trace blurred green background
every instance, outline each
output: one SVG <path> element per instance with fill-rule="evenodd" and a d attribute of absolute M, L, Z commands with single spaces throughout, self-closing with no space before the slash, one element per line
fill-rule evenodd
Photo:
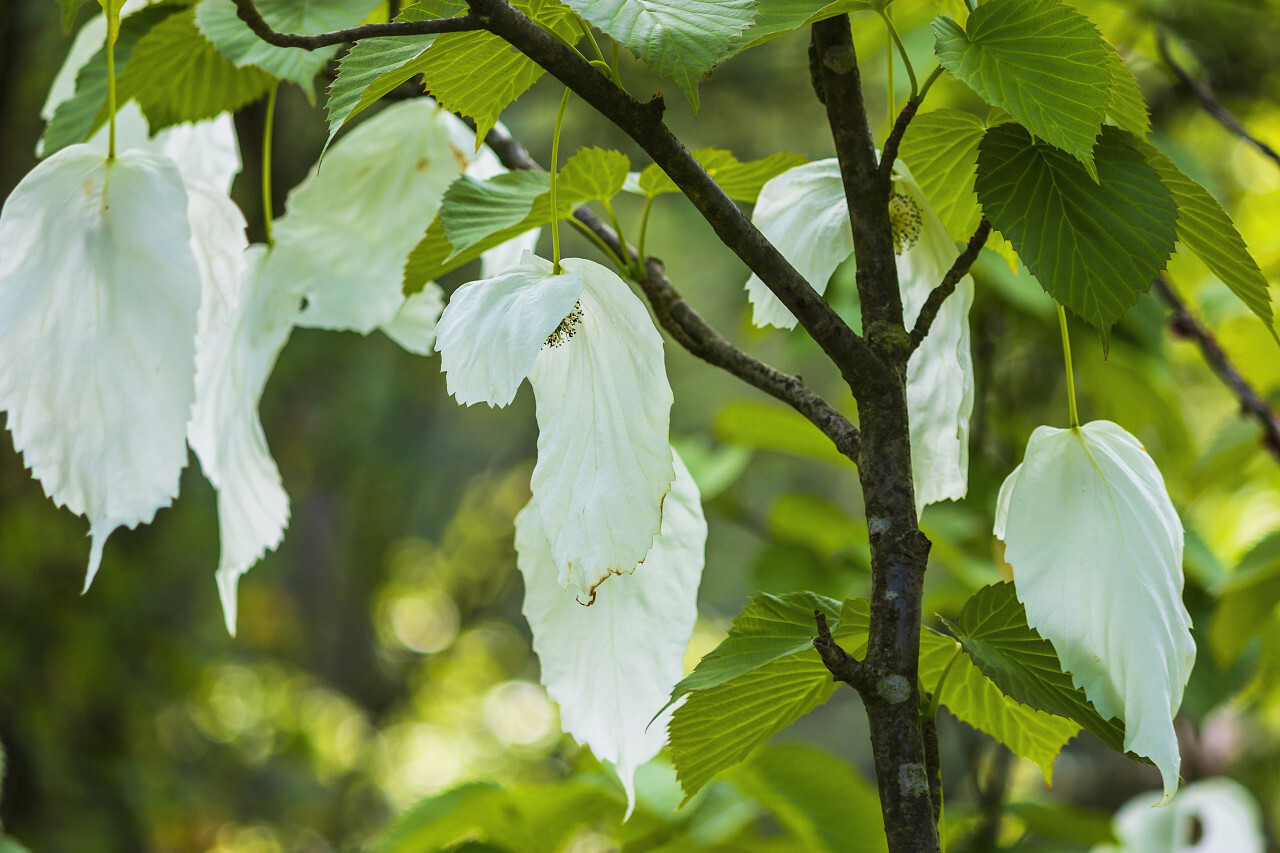
<path fill-rule="evenodd" d="M 872 798 L 863 714 L 848 690 L 777 738 L 783 744 L 715 785 L 679 814 L 673 773 L 660 761 L 642 775 L 639 816 L 619 830 L 621 789 L 559 729 L 557 711 L 538 684 L 511 543 L 513 517 L 526 500 L 536 437 L 530 395 L 504 410 L 458 408 L 446 395 L 436 360 L 409 355 L 385 338 L 298 329 L 282 355 L 262 401 L 262 421 L 294 508 L 284 544 L 242 579 L 238 638 L 226 636 L 212 579 L 218 550 L 214 496 L 192 457 L 178 501 L 144 528 L 114 534 L 93 589 L 79 595 L 88 552 L 85 522 L 48 502 L 4 433 L 0 440 L 0 739 L 8 761 L 0 807 L 4 829 L 35 853 L 71 851 L 270 853 L 360 849 L 412 803 L 468 783 L 490 782 L 531 793 L 534 811 L 568 814 L 564 839 L 550 846 L 579 853 L 617 849 L 864 849 L 820 832 L 822 815 L 797 815 L 806 767 L 862 808 Z M 1148 295 L 1117 328 L 1109 360 L 1086 327 L 1073 326 L 1082 417 L 1114 419 L 1140 438 L 1160 466 L 1188 530 L 1187 597 L 1201 650 L 1179 721 L 1185 779 L 1228 773 L 1252 789 L 1272 826 L 1280 825 L 1280 696 L 1275 655 L 1280 625 L 1270 610 L 1257 616 L 1258 639 L 1235 661 L 1217 661 L 1206 643 L 1220 590 L 1242 561 L 1279 572 L 1280 467 L 1190 343 L 1168 334 L 1165 306 Z M 774 424 L 777 406 L 669 345 L 674 440 L 702 484 L 711 533 L 690 664 L 712 647 L 751 593 L 806 588 L 835 597 L 867 594 L 867 554 L 855 473 L 824 459 L 806 425 Z M 1157 143 L 1226 204 L 1273 284 L 1280 269 L 1280 169 L 1215 123 L 1161 65 L 1154 34 L 1167 32 L 1176 56 L 1260 137 L 1280 143 L 1280 8 L 1273 0 L 1078 2 L 1129 60 L 1152 109 Z M 928 509 L 922 524 L 935 543 L 925 612 L 952 616 L 975 589 L 1006 576 L 990 528 L 996 493 L 1037 424 L 1065 424 L 1065 392 L 1054 306 L 1033 281 L 984 256 L 972 319 L 977 388 L 968 499 Z M 1082 850 L 1120 802 L 1158 782 L 1153 770 L 1110 753 L 1086 733 L 1060 756 L 1051 793 L 1034 767 L 948 717 L 941 724 L 947 815 L 957 845 Z M 813 159 L 831 155 L 822 109 L 809 91 L 805 34 L 793 34 L 742 55 L 705 83 L 698 117 L 670 90 L 668 120 L 691 148 L 717 144 L 746 159 L 786 149 Z M 738 343 L 852 408 L 847 393 L 807 337 L 750 328 L 742 286 L 748 274 L 681 198 L 660 199 L 647 243 L 694 305 Z M 67 48 L 54 0 L 4 0 L 0 23 L 0 200 L 34 165 L 40 105 Z M 1264 329 L 1196 261 L 1175 260 L 1170 277 L 1255 386 L 1275 403 L 1280 390 L 1280 355 Z M 275 213 L 316 158 L 326 134 L 323 110 L 285 86 L 277 119 L 274 177 Z M 503 118 L 545 165 L 559 88 L 544 79 Z M 886 123 L 885 31 L 872 15 L 854 24 L 876 132 Z M 260 104 L 237 117 L 245 166 L 233 194 L 261 239 L 257 148 L 264 114 Z M 899 0 L 894 14 L 918 67 L 930 67 L 930 17 L 958 2 Z M 648 161 L 618 132 L 573 103 L 564 144 L 619 147 L 638 169 Z M 965 87 L 944 78 L 925 106 L 981 110 Z M 623 68 L 628 89 L 642 97 L 663 86 L 635 64 Z M 856 319 L 851 276 L 839 272 L 830 298 Z M 1017 804 L 993 830 L 986 802 L 997 788 Z M 562 779 L 560 806 L 536 799 Z M 566 229 L 568 252 L 595 255 Z M 639 207 L 620 206 L 624 224 L 634 231 Z M 449 796 L 485 798 L 492 789 L 469 788 Z"/>

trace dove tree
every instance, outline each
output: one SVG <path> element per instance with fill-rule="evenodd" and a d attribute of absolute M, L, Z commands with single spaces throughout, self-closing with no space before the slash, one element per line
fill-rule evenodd
<path fill-rule="evenodd" d="M 1222 206 L 1154 145 L 1144 95 L 1124 60 L 1083 13 L 1058 0 L 927 3 L 910 0 L 428 0 L 380 7 L 376 0 L 179 0 L 151 4 L 101 0 L 104 14 L 82 29 L 47 106 L 41 161 L 0 212 L 0 403 L 16 446 L 50 498 L 88 520 L 87 586 L 115 529 L 146 523 L 175 498 L 188 444 L 217 491 L 222 555 L 211 558 L 229 629 L 235 632 L 237 580 L 285 536 L 290 504 L 256 411 L 276 358 L 295 326 L 385 333 L 412 353 L 436 358 L 457 403 L 506 407 L 527 378 L 536 400 L 539 455 L 515 537 L 534 646 L 566 731 L 614 767 L 633 808 L 636 769 L 667 746 L 687 798 L 845 684 L 859 694 L 867 715 L 885 838 L 892 853 L 939 850 L 942 789 L 935 719 L 940 706 L 1037 764 L 1049 779 L 1059 749 L 1082 729 L 1160 771 L 1163 803 L 1178 791 L 1180 759 L 1173 723 L 1197 654 L 1183 592 L 1184 527 L 1155 462 L 1123 424 L 1078 419 L 1066 312 L 1094 327 L 1104 356 L 1116 325 L 1179 251 L 1196 257 L 1276 336 L 1269 284 Z M 663 355 L 670 344 L 795 410 L 857 471 L 872 566 L 866 597 L 836 600 L 819 590 L 753 597 L 719 646 L 686 674 L 680 664 L 695 622 L 707 527 L 695 478 L 670 445 L 672 394 Z M 932 543 L 919 526 L 926 505 L 965 499 L 975 387 L 968 313 L 976 295 L 971 269 L 983 252 L 996 254 L 1057 302 L 1068 383 L 1065 424 L 1040 426 L 1001 491 L 994 523 L 1013 581 L 982 588 L 939 630 L 926 625 L 922 591 Z M 813 162 L 783 152 L 745 163 L 723 148 L 690 149 L 664 122 L 665 101 L 624 87 L 617 56 L 626 49 L 698 107 L 699 82 L 724 62 L 750 62 L 752 48 L 794 31 L 808 31 L 809 85 L 825 109 L 834 157 Z M 681 192 L 742 264 L 743 299 L 756 325 L 814 340 L 855 402 L 842 406 L 733 343 L 682 296 L 645 240 L 655 198 Z M 228 115 L 266 99 L 265 171 L 270 168 L 272 110 L 282 81 L 313 95 L 320 74 L 328 74 L 329 147 L 273 224 L 266 197 L 267 242 L 251 247 L 227 187 L 240 166 Z M 908 76 L 911 91 L 882 136 L 872 132 L 853 28 L 887 33 Z M 545 74 L 564 88 L 546 169 L 498 121 L 503 110 Z M 594 146 L 560 157 L 562 120 L 569 104 L 594 110 L 627 135 L 652 163 Z M 892 20 L 899 7 L 936 6 L 928 65 L 906 47 Z M 946 74 L 968 87 L 983 114 L 927 107 L 931 89 Z M 842 264 L 856 267 L 856 319 L 824 297 L 830 280 Z M 594 259 L 562 256 L 559 234 L 571 227 L 591 241 Z M 623 223 L 611 202 L 621 193 L 644 199 L 641 221 Z M 407 85 L 419 96 L 361 115 Z M 545 229 L 550 257 L 535 254 Z"/>

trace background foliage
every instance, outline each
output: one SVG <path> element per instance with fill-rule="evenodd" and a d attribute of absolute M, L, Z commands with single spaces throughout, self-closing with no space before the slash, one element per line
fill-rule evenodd
<path fill-rule="evenodd" d="M 555 709 L 538 685 L 511 547 L 512 517 L 525 501 L 535 439 L 528 394 L 503 413 L 459 408 L 446 397 L 436 361 L 410 356 L 383 338 L 297 330 L 264 395 L 263 423 L 294 503 L 290 536 L 242 582 L 239 639 L 225 636 L 212 577 L 217 550 L 212 490 L 190 469 L 179 501 L 142 530 L 117 533 L 93 590 L 78 596 L 87 546 L 82 523 L 48 502 L 4 437 L 0 442 L 0 738 L 8 761 L 0 813 L 6 831 L 34 851 L 318 851 L 353 849 L 382 834 L 394 815 L 431 794 L 388 842 L 417 850 L 456 839 L 444 814 L 488 815 L 491 843 L 510 850 L 696 849 L 847 850 L 851 840 L 835 830 L 860 810 L 878 820 L 856 697 L 844 689 L 744 765 L 713 780 L 685 810 L 669 766 L 643 773 L 639 815 L 620 830 L 621 789 L 559 730 Z M 1248 785 L 1274 827 L 1280 819 L 1280 620 L 1280 468 L 1191 344 L 1168 332 L 1164 305 L 1149 294 L 1114 328 L 1107 360 L 1093 332 L 1074 325 L 1082 419 L 1112 418 L 1139 436 L 1161 469 L 1188 530 L 1187 595 L 1200 651 L 1179 722 L 1186 780 L 1227 773 Z M 854 476 L 801 421 L 668 346 L 677 445 L 700 480 L 711 527 L 699 622 L 688 665 L 715 645 L 749 595 L 806 588 L 836 598 L 866 594 L 868 556 Z M 1262 138 L 1280 141 L 1280 7 L 1272 0 L 1089 0 L 1079 4 L 1129 60 L 1152 110 L 1155 142 L 1226 205 L 1273 285 L 1280 273 L 1280 170 L 1209 117 L 1161 64 L 1155 33 L 1167 32 L 1175 55 Z M 979 263 L 972 321 L 977 390 L 968 499 L 929 508 L 921 526 L 935 542 L 924 610 L 955 620 L 972 592 L 1007 577 L 990 527 L 996 492 L 1036 425 L 1066 421 L 1054 304 L 990 252 Z M 1106 836 L 1107 815 L 1132 794 L 1158 784 L 1154 770 L 1109 752 L 1090 733 L 1076 737 L 1056 763 L 1052 793 L 1036 769 L 944 714 L 940 721 L 948 827 L 954 841 L 982 847 L 995 789 L 1007 786 L 1010 805 L 996 835 L 1021 849 L 1083 849 Z M 747 160 L 786 150 L 814 160 L 831 153 L 822 109 L 810 91 L 803 33 L 765 43 L 702 84 L 697 121 L 682 98 L 668 97 L 670 123 L 692 147 L 718 145 Z M 840 401 L 848 398 L 807 337 L 752 330 L 740 286 L 747 273 L 689 206 L 675 195 L 657 200 L 648 245 L 693 302 L 739 341 Z M 51 0 L 9 0 L 0 13 L 0 199 L 33 166 L 39 106 L 67 47 Z M 1280 360 L 1264 329 L 1198 261 L 1178 258 L 1170 276 L 1255 386 L 1275 403 L 1280 393 Z M 323 114 L 298 87 L 285 87 L 277 120 L 276 213 L 328 138 Z M 545 164 L 558 88 L 540 82 L 503 119 Z M 884 114 L 884 33 L 873 15 L 854 19 L 872 115 Z M 246 167 L 234 190 L 258 240 L 256 149 L 263 115 L 260 104 L 238 118 Z M 639 166 L 646 161 L 627 139 L 579 106 L 570 110 L 565 144 L 620 148 Z M 956 4 L 938 1 L 900 4 L 896 22 L 914 56 L 932 52 L 931 16 Z M 969 90 L 945 77 L 931 95 L 930 108 L 979 109 Z M 643 95 L 662 86 L 638 64 L 623 67 L 629 89 Z M 844 314 L 857 313 L 852 282 L 838 275 L 830 297 Z"/>

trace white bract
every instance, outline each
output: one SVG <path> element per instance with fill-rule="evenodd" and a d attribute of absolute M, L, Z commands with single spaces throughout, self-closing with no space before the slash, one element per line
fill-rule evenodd
<path fill-rule="evenodd" d="M 187 194 L 175 165 L 167 158 L 140 151 L 125 152 L 112 162 L 91 146 L 75 144 L 48 158 L 23 179 L 0 210 L 0 409 L 6 410 L 15 445 L 52 500 L 89 519 L 92 542 L 86 588 L 99 567 L 104 540 L 118 527 L 147 522 L 176 496 L 180 472 L 186 463 L 185 434 L 194 397 L 194 368 L 201 276 L 191 249 Z"/>
<path fill-rule="evenodd" d="M 1263 853 L 1267 848 L 1260 807 L 1248 789 L 1228 777 L 1217 777 L 1194 782 L 1179 792 L 1165 808 L 1154 808 L 1162 798 L 1158 792 L 1147 792 L 1130 799 L 1115 815 L 1113 822 L 1119 845 L 1095 846 L 1093 853 Z"/>
<path fill-rule="evenodd" d="M 289 194 L 286 214 L 275 225 L 276 248 L 267 262 L 267 276 L 287 279 L 309 302 L 297 321 L 300 326 L 368 332 L 381 327 L 412 352 L 428 352 L 435 318 L 428 309 L 443 302 L 438 287 L 431 283 L 405 316 L 402 287 L 404 259 L 423 236 L 438 209 L 445 190 L 463 172 L 485 177 L 503 170 L 487 147 L 474 154 L 474 131 L 427 97 L 396 104 L 361 124 L 334 144 L 302 183 Z"/>
<path fill-rule="evenodd" d="M 1125 721 L 1125 750 L 1150 758 L 1161 771 L 1166 799 L 1177 790 L 1180 757 L 1173 724 L 1196 654 L 1189 615 L 1182 601 L 1183 529 L 1157 467 L 1136 439 L 1112 422 L 1096 421 L 1074 429 L 1037 428 L 1030 439 L 1024 461 L 1006 480 L 999 495 L 994 534 L 1006 542 L 1005 558 L 1012 566 L 1018 598 L 1025 604 L 1028 624 L 1054 645 L 1063 666 L 1104 717 Z"/>
<path fill-rule="evenodd" d="M 696 599 L 703 565 L 707 529 L 696 484 L 679 458 L 674 453 L 675 479 L 665 503 L 661 529 L 643 563 L 633 574 L 612 579 L 597 588 L 595 604 L 586 608 L 560 586 L 536 498 L 516 517 L 516 546 L 525 583 L 524 613 L 529 622 L 548 694 L 560 705 L 563 730 L 591 748 L 596 757 L 614 764 L 628 795 L 628 815 L 635 802 L 634 774 L 637 767 L 654 757 L 665 743 L 666 725 L 674 707 L 654 718 L 683 674 L 682 660 L 697 617 Z"/>
<path fill-rule="evenodd" d="M 551 263 L 527 253 L 520 265 L 497 277 L 463 285 L 453 296 L 439 323 L 437 343 L 449 389 L 461 403 L 508 404 L 526 375 L 534 389 L 540 434 L 532 487 L 561 585 L 588 597 L 609 575 L 631 573 L 644 558 L 661 523 L 663 501 L 674 476 L 668 437 L 672 393 L 665 372 L 662 341 L 642 304 L 613 271 L 583 259 L 564 259 L 562 275 L 553 275 Z"/>
<path fill-rule="evenodd" d="M 975 398 L 968 318 L 974 295 L 972 276 L 966 275 L 943 305 L 926 338 L 907 363 L 907 390 L 914 481 L 917 513 L 930 503 L 962 498 L 967 490 L 969 422 Z M 753 222 L 821 295 L 838 266 L 852 255 L 853 245 L 847 202 L 837 160 L 827 159 L 793 168 L 764 184 L 753 212 Z M 911 329 L 930 292 L 941 282 L 959 251 L 905 166 L 897 164 L 890 210 L 906 326 Z M 759 278 L 753 275 L 746 285 L 756 325 L 793 329 L 797 320 Z"/>
<path fill-rule="evenodd" d="M 187 435 L 205 474 L 217 490 L 221 553 L 216 576 L 228 631 L 234 635 L 237 609 L 236 592 L 239 578 L 268 550 L 278 547 L 289 519 L 289 504 L 278 469 L 269 451 L 257 409 L 261 395 L 278 355 L 288 339 L 300 308 L 298 296 L 262 274 L 267 248 L 254 245 L 246 255 L 247 264 L 236 299 L 238 309 L 203 342 L 197 354 L 196 403 Z"/>

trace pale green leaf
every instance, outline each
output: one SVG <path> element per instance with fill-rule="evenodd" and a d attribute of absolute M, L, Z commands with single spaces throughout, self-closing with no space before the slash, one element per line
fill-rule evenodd
<path fill-rule="evenodd" d="M 42 153 L 47 156 L 69 145 L 88 140 L 102 123 L 99 119 L 105 108 L 107 97 L 106 49 L 99 49 L 76 75 L 74 95 L 59 104 L 42 137 Z M 126 17 L 121 24 L 114 55 L 117 75 L 125 73 L 134 48 L 143 36 L 154 26 L 181 10 L 173 6 L 160 4 L 150 6 Z"/>
<path fill-rule="evenodd" d="M 275 82 L 273 76 L 255 67 L 238 68 L 222 56 L 196 27 L 194 10 L 189 9 L 157 24 L 137 43 L 127 67 L 117 80 L 117 99 L 122 103 L 134 98 L 147 118 L 152 134 L 169 125 L 211 118 L 223 112 L 234 112 L 264 96 Z M 97 125 L 106 121 L 105 106 Z"/>
<path fill-rule="evenodd" d="M 1148 288 L 1152 277 L 1163 268 L 1173 249 L 1176 235 L 1177 208 L 1170 192 L 1134 145 L 1135 139 L 1117 128 L 1105 127 L 1095 153 L 1100 183 L 1095 183 L 1077 161 L 1051 145 L 1033 140 L 1025 129 L 1012 123 L 988 129 L 980 146 L 976 189 L 986 217 L 1009 239 L 1023 261 L 1049 294 L 1095 327 L 1108 347 L 1111 328 Z"/>
<path fill-rule="evenodd" d="M 1234 574 L 1221 589 L 1209 632 L 1210 643 L 1216 658 L 1223 666 L 1233 662 L 1273 616 L 1280 601 L 1280 533 L 1273 533 L 1254 546 L 1241 561 Z"/>
<path fill-rule="evenodd" d="M 802 156 L 786 153 L 777 153 L 758 160 L 743 162 L 724 149 L 705 148 L 692 152 L 695 158 L 731 199 L 754 204 L 765 183 L 786 171 L 805 162 Z M 651 164 L 640 172 L 637 185 L 640 192 L 649 197 L 681 191 L 657 164 Z"/>
<path fill-rule="evenodd" d="M 1164 185 L 1171 191 L 1177 207 L 1177 234 L 1179 241 L 1200 258 L 1211 271 L 1221 279 L 1242 302 L 1271 328 L 1273 313 L 1268 283 L 1227 212 L 1207 190 L 1182 172 L 1165 156 L 1148 143 L 1138 144 L 1138 149 L 1155 169 Z"/>
<path fill-rule="evenodd" d="M 475 118 L 479 142 L 496 123 L 502 111 L 543 75 L 543 69 L 496 35 L 486 32 L 467 32 L 440 35 L 423 55 L 400 69 L 422 74 L 425 87 L 447 110 Z M 575 44 L 581 36 L 573 11 L 556 0 L 515 0 L 514 7 L 567 43 Z"/>
<path fill-rule="evenodd" d="M 1150 119 L 1145 99 L 1136 79 L 1121 57 L 1112 49 L 1108 56 L 1107 64 L 1112 80 L 1107 112 L 1109 117 L 1117 126 L 1139 138 L 1144 138 L 1151 130 Z"/>
<path fill-rule="evenodd" d="M 345 124 L 404 82 L 422 71 L 415 62 L 435 42 L 436 36 L 428 34 L 364 39 L 356 43 L 341 59 L 337 75 L 330 88 L 327 105 L 330 141 Z M 425 0 L 403 10 L 396 21 L 416 21 L 451 17 L 466 7 L 462 4 L 443 0 Z"/>
<path fill-rule="evenodd" d="M 1005 694 L 1022 703 L 1044 712 L 1075 721 L 1095 734 L 1110 747 L 1123 753 L 1124 725 L 1120 720 L 1104 720 L 1068 674 L 1064 673 L 1053 646 L 1027 625 L 1025 609 L 1016 596 L 1013 584 L 1003 583 L 988 586 L 974 594 L 966 604 L 956 624 L 949 626 L 955 637 L 978 666 Z"/>
<path fill-rule="evenodd" d="M 756 0 L 569 0 L 569 5 L 590 23 L 630 49 L 660 75 L 672 78 L 686 94 L 696 112 L 699 104 L 697 89 L 699 81 L 709 73 L 713 66 L 728 54 L 731 41 L 751 25 L 756 15 Z"/>
<path fill-rule="evenodd" d="M 829 439 L 816 430 L 810 422 L 793 410 L 767 403 L 750 401 L 736 401 L 726 404 L 717 414 L 714 426 L 715 435 L 723 442 L 782 452 L 844 466 L 850 461 L 836 449 Z"/>
<path fill-rule="evenodd" d="M 1070 153 L 1082 163 L 1090 176 L 1096 179 L 1092 151 L 1111 98 L 1112 74 L 1107 61 L 1114 52 L 1086 17 L 1056 0 L 988 0 L 969 15 L 965 29 L 948 17 L 935 18 L 936 53 L 943 66 L 991 105 L 1005 109 L 1037 137 Z"/>
<path fill-rule="evenodd" d="M 258 38 L 238 16 L 234 0 L 201 0 L 196 12 L 196 21 L 201 32 L 236 66 L 254 65 L 277 77 L 297 84 L 313 99 L 313 78 L 336 52 L 336 45 L 309 51 L 298 48 L 278 48 Z M 275 32 L 311 35 L 343 29 L 356 25 L 377 5 L 377 0 L 258 0 L 255 4 L 262 17 Z"/>

